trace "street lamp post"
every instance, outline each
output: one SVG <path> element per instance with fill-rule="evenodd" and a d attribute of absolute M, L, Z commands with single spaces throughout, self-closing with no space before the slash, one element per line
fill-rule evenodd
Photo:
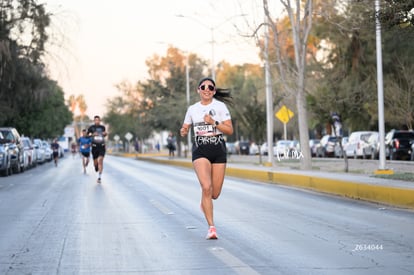
<path fill-rule="evenodd" d="M 189 53 L 187 53 L 186 58 L 186 93 L 187 105 L 187 109 L 190 105 L 190 93 L 189 68 Z M 191 140 L 191 129 L 189 129 L 187 137 L 188 148 L 188 152 L 190 152 L 192 143 Z"/>
<path fill-rule="evenodd" d="M 378 108 L 378 122 L 380 147 L 379 152 L 379 169 L 375 172 L 381 174 L 392 174 L 393 171 L 385 168 L 385 158 L 386 160 L 385 151 L 385 140 L 384 107 L 384 100 L 383 83 L 382 60 L 381 32 L 381 24 L 379 19 L 380 11 L 380 0 L 375 0 L 376 24 L 376 43 L 377 65 L 377 86 Z"/>
<path fill-rule="evenodd" d="M 214 55 L 215 57 L 214 49 L 215 51 L 214 46 L 215 41 L 214 38 L 214 29 L 215 28 L 211 27 L 211 52 L 212 50 L 211 55 L 211 71 L 212 79 L 215 80 L 216 80 L 215 73 L 215 60 Z"/>
<path fill-rule="evenodd" d="M 265 75 L 266 97 L 266 111 L 267 133 L 268 159 L 268 165 L 273 166 L 274 159 L 273 148 L 273 126 L 274 128 L 273 119 L 273 103 L 272 86 L 270 74 L 269 55 L 268 47 L 269 39 L 268 24 L 265 24 L 265 39 L 264 43 L 265 49 L 264 48 L 265 70 Z M 266 22 L 268 23 L 268 19 L 266 17 Z"/>

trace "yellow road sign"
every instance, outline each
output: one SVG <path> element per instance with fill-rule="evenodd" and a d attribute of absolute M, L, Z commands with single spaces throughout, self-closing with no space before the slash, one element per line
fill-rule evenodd
<path fill-rule="evenodd" d="M 278 110 L 280 111 L 276 112 L 275 117 L 279 119 L 282 123 L 288 123 L 288 122 L 294 115 L 294 113 L 284 105 Z"/>

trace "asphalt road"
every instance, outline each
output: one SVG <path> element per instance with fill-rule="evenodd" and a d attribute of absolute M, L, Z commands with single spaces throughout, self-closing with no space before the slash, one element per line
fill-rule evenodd
<path fill-rule="evenodd" d="M 57 168 L 50 163 L 24 173 L 0 179 L 0 274 L 336 274 L 414 274 L 414 212 L 381 207 L 375 205 L 276 185 L 226 178 L 221 197 L 215 203 L 215 218 L 219 240 L 204 240 L 208 228 L 199 209 L 200 189 L 193 171 L 189 169 L 156 164 L 132 159 L 110 156 L 105 159 L 105 168 L 102 184 L 96 184 L 96 176 L 91 166 L 86 176 L 81 171 L 80 159 L 66 156 Z"/>

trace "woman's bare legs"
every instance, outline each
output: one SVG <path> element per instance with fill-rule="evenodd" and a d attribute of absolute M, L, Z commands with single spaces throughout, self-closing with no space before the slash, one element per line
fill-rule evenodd
<path fill-rule="evenodd" d="M 212 164 L 205 158 L 199 158 L 193 162 L 193 165 L 200 184 L 202 190 L 201 201 L 201 207 L 204 213 L 206 219 L 209 226 L 214 226 L 213 211 L 213 204 L 212 200 L 218 198 L 221 192 L 223 184 L 226 165 L 225 163 Z"/>

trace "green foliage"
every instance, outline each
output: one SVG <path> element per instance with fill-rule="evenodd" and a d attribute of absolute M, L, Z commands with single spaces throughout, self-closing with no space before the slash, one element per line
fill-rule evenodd
<path fill-rule="evenodd" d="M 48 38 L 46 30 L 50 23 L 50 18 L 42 4 L 38 4 L 35 0 L 3 0 L 0 5 L 0 114 L 0 125 L 6 125 L 16 127 L 19 132 L 27 136 L 45 138 L 49 138 L 62 135 L 64 127 L 71 122 L 72 116 L 64 102 L 63 90 L 55 82 L 47 78 L 41 58 L 44 53 L 44 46 Z"/>
<path fill-rule="evenodd" d="M 320 77 L 311 91 L 308 100 L 310 110 L 322 124 L 329 121 L 329 115 L 333 110 L 341 114 L 345 128 L 351 131 L 363 129 L 378 130 L 377 71 L 375 20 L 374 1 L 354 1 L 343 13 L 337 12 L 334 17 L 329 19 L 322 17 L 315 21 L 314 31 L 321 40 L 329 41 L 329 53 L 324 60 L 320 61 L 320 68 L 317 73 Z M 388 21 L 387 25 L 383 16 L 382 41 L 383 70 L 384 78 L 384 90 L 386 122 L 387 128 L 397 128 L 412 127 L 413 115 L 412 108 L 405 107 L 403 116 L 400 111 L 402 101 L 413 102 L 414 94 L 406 92 L 413 90 L 413 83 L 406 80 L 401 82 L 401 76 L 407 74 L 412 75 L 413 66 L 407 66 L 413 62 L 414 50 L 412 46 L 414 39 L 414 35 L 412 26 L 401 28 L 401 25 Z M 382 6 L 383 13 L 389 13 L 393 8 L 395 12 L 405 5 L 400 1 L 387 1 L 387 4 Z M 408 123 L 405 117 L 409 116 Z"/>
<path fill-rule="evenodd" d="M 382 10 L 381 11 L 380 19 L 382 24 L 386 27 L 391 27 L 391 28 L 396 26 L 401 28 L 410 27 L 414 27 L 414 13 L 413 15 L 414 0 L 384 0 L 385 3 L 381 6 Z"/>
<path fill-rule="evenodd" d="M 254 141 L 257 143 L 263 143 L 266 133 L 266 117 L 265 94 L 263 75 L 263 72 L 261 67 L 249 64 L 232 66 L 227 63 L 222 63 L 220 72 L 218 70 L 218 81 L 222 86 L 231 88 L 231 92 L 233 99 L 233 105 L 229 106 L 232 117 L 233 125 L 235 129 L 235 134 L 227 140 L 233 141 L 238 140 L 245 140 Z"/>
<path fill-rule="evenodd" d="M 188 106 L 186 92 L 185 57 L 177 48 L 169 48 L 165 57 L 155 56 L 147 61 L 151 78 L 145 81 L 138 82 L 137 85 L 133 86 L 122 83 L 118 86 L 121 95 L 108 101 L 108 113 L 103 120 L 111 125 L 112 132 L 121 135 L 129 131 L 144 139 L 150 137 L 153 131 L 169 131 L 174 132 L 180 143 L 179 130 L 181 126 Z M 231 66 L 223 61 L 217 72 L 216 84 L 222 88 L 229 88 L 232 94 L 234 105 L 229 107 L 236 130 L 234 135 L 227 139 L 233 141 L 242 137 L 247 140 L 253 140 L 257 142 L 262 142 L 264 138 L 266 125 L 265 100 L 262 68 L 256 65 Z M 206 62 L 193 54 L 189 54 L 189 64 L 190 105 L 199 100 L 196 90 L 199 79 L 204 77 L 203 72 L 207 70 Z"/>

